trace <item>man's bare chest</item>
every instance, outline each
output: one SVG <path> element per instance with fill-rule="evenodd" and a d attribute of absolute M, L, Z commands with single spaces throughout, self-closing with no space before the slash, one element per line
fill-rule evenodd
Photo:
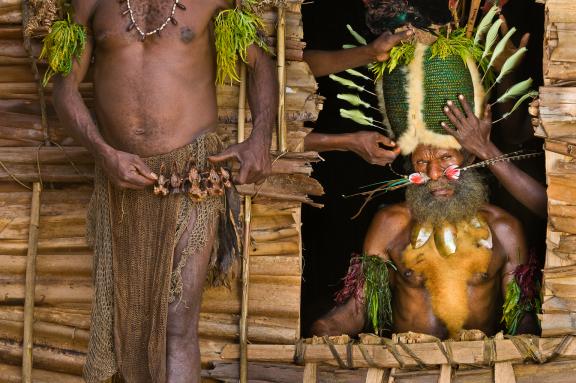
<path fill-rule="evenodd" d="M 91 26 L 96 43 L 101 44 L 111 43 L 118 44 L 144 41 L 148 44 L 167 43 L 165 42 L 189 44 L 195 42 L 199 36 L 206 35 L 209 29 L 216 7 L 212 4 L 203 0 L 156 0 L 123 0 L 119 2 L 115 0 L 103 0 L 98 5 L 94 13 Z"/>
<path fill-rule="evenodd" d="M 470 235 L 469 229 L 454 233 L 454 254 L 448 254 L 440 250 L 439 237 L 438 233 L 419 244 L 413 232 L 410 237 L 406 236 L 389 250 L 389 254 L 397 268 L 395 282 L 408 288 L 425 289 L 431 280 L 442 283 L 455 279 L 460 279 L 469 287 L 480 286 L 490 284 L 500 276 L 500 271 L 503 266 L 503 257 L 500 256 L 501 248 L 498 241 L 492 243 L 491 234 L 481 230 Z M 486 235 L 490 235 L 490 240 L 486 241 Z"/>

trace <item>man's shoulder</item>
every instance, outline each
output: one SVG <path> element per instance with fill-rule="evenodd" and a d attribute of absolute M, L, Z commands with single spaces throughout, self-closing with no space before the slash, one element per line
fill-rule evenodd
<path fill-rule="evenodd" d="M 399 203 L 381 208 L 375 215 L 366 236 L 364 244 L 364 251 L 370 254 L 378 255 L 388 257 L 386 254 L 390 248 L 396 247 L 395 243 L 402 237 L 410 223 L 411 217 L 410 212 L 405 203 Z"/>
<path fill-rule="evenodd" d="M 508 232 L 513 231 L 521 231 L 521 225 L 518 219 L 503 209 L 494 205 L 489 204 L 485 204 L 481 207 L 480 212 L 481 216 L 485 219 L 488 224 L 493 231 L 499 231 L 504 230 Z"/>
<path fill-rule="evenodd" d="M 81 23 L 85 23 L 91 19 L 98 5 L 102 0 L 72 0 L 71 4 L 73 8 L 74 12 L 74 16 L 77 20 L 77 21 Z"/>
<path fill-rule="evenodd" d="M 403 227 L 409 223 L 411 219 L 411 213 L 405 202 L 387 206 L 382 208 L 378 210 L 373 219 L 373 223 L 391 225 L 390 229 L 396 227 L 398 228 Z"/>

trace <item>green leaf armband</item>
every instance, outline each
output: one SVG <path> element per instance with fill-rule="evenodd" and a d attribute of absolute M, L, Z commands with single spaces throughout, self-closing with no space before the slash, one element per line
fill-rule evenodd
<path fill-rule="evenodd" d="M 377 256 L 363 255 L 361 256 L 355 256 L 351 259 L 349 270 L 344 280 L 344 286 L 336 295 L 335 299 L 338 304 L 342 304 L 351 297 L 364 304 L 368 321 L 376 334 L 380 334 L 385 330 L 391 329 L 392 323 L 392 311 L 391 304 L 392 296 L 390 287 L 388 266 L 395 267 L 391 261 L 387 261 Z"/>
<path fill-rule="evenodd" d="M 514 279 L 508 283 L 506 290 L 505 301 L 503 307 L 503 311 L 502 322 L 505 323 L 507 333 L 513 335 L 517 333 L 519 325 L 526 313 L 539 313 L 541 310 L 540 287 L 540 283 L 537 276 L 537 266 L 533 261 L 528 264 L 519 265 L 514 272 Z"/>
<path fill-rule="evenodd" d="M 78 59 L 82 54 L 86 45 L 87 33 L 85 27 L 72 21 L 69 14 L 66 20 L 60 20 L 53 23 L 50 33 L 43 39 L 43 47 L 39 58 L 46 60 L 48 64 L 48 68 L 44 76 L 43 84 L 45 87 L 48 82 L 55 74 L 68 75 L 72 70 L 74 58 Z"/>
<path fill-rule="evenodd" d="M 241 81 L 237 72 L 237 62 L 239 57 L 243 62 L 247 62 L 247 48 L 254 43 L 266 51 L 269 51 L 262 35 L 264 24 L 261 18 L 255 13 L 251 7 L 251 3 L 249 0 L 244 7 L 240 8 L 227 9 L 220 12 L 215 19 L 215 42 L 217 58 L 217 65 L 216 80 L 217 84 L 223 84 L 226 82 Z"/>

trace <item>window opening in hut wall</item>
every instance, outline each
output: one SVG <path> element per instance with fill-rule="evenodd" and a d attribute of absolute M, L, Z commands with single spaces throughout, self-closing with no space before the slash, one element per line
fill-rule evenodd
<path fill-rule="evenodd" d="M 360 186 L 398 178 L 397 173 L 408 174 L 405 160 L 398 158 L 393 164 L 394 172 L 387 167 L 369 164 L 353 151 L 334 150 L 321 153 L 325 161 L 315 164 L 313 176 L 321 182 L 327 194 L 317 200 L 326 206 L 322 209 L 303 206 L 303 251 L 304 261 L 302 299 L 302 336 L 312 335 L 310 329 L 315 321 L 335 306 L 334 296 L 342 287 L 342 279 L 346 274 L 352 254 L 361 253 L 367 231 L 376 213 L 382 209 L 403 201 L 405 197 L 402 190 L 390 192 L 370 202 L 356 219 L 351 220 L 363 202 L 362 198 L 343 198 L 342 196 L 360 191 Z M 347 25 L 370 41 L 375 38 L 366 26 L 365 8 L 361 0 L 336 4 L 329 0 L 316 0 L 302 7 L 306 48 L 310 51 L 336 51 L 360 43 L 349 31 Z M 508 0 L 501 10 L 509 27 L 518 29 L 510 41 L 518 47 L 524 35 L 530 33 L 527 47 L 528 51 L 515 73 L 500 87 L 500 91 L 521 80 L 532 77 L 534 90 L 543 84 L 542 71 L 544 7 L 534 1 Z M 546 248 L 546 209 L 529 208 L 510 192 L 488 168 L 481 168 L 480 173 L 489 190 L 489 202 L 507 212 L 520 222 L 526 239 L 529 256 L 535 258 L 539 270 L 544 267 Z M 318 76 L 319 94 L 325 97 L 324 106 L 317 121 L 311 125 L 314 133 L 351 135 L 361 131 L 382 132 L 377 128 L 360 124 L 341 116 L 340 109 L 351 109 L 350 104 L 337 95 L 356 93 L 326 76 Z M 542 151 L 543 140 L 535 136 L 527 101 L 506 119 L 493 124 L 489 140 L 503 153 Z M 544 156 L 512 162 L 525 175 L 544 187 L 546 182 Z M 378 98 L 368 93 L 377 93 L 373 81 L 348 72 L 342 72 L 335 75 L 352 81 L 369 91 L 359 95 L 373 107 L 378 108 Z M 498 120 L 512 107 L 513 103 L 496 107 L 492 111 L 492 121 Z M 364 108 L 364 115 L 381 122 L 382 116 L 372 108 Z M 366 67 L 353 68 L 369 78 L 372 74 Z M 518 180 L 512 180 L 507 185 L 514 184 Z M 528 194 L 534 190 L 524 190 Z M 492 103 L 496 96 L 493 92 Z"/>

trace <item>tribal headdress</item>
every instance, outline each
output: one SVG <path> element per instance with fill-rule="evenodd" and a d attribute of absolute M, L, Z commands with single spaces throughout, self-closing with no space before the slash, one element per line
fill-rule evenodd
<path fill-rule="evenodd" d="M 507 60 L 497 77 L 493 66 L 504 52 L 506 45 L 515 31 L 514 27 L 503 37 L 499 39 L 499 32 L 502 21 L 496 17 L 499 9 L 494 5 L 481 21 L 474 36 L 467 28 L 452 28 L 450 24 L 435 28 L 435 34 L 417 32 L 411 40 L 402 43 L 391 50 L 389 59 L 385 62 L 373 64 L 372 69 L 378 81 L 377 90 L 380 97 L 380 108 L 386 114 L 392 134 L 405 155 L 411 153 L 417 145 L 422 144 L 445 148 L 460 149 L 458 142 L 441 127 L 440 123 L 447 120 L 442 110 L 447 100 L 454 99 L 457 95 L 462 94 L 471 101 L 476 115 L 481 116 L 488 92 L 495 82 L 500 82 L 519 63 L 526 50 L 522 48 Z M 527 80 L 519 85 L 511 88 L 505 97 L 500 98 L 497 102 L 503 102 L 515 97 L 521 97 L 528 92 L 532 80 Z M 454 16 L 458 12 L 453 10 Z"/>
<path fill-rule="evenodd" d="M 488 10 L 474 32 L 466 27 L 457 29 L 457 23 L 434 27 L 432 34 L 418 29 L 411 40 L 403 42 L 392 49 L 388 60 L 371 64 L 370 68 L 374 76 L 383 120 L 379 121 L 365 116 L 362 109 L 370 105 L 357 94 L 342 94 L 337 96 L 357 108 L 351 109 L 341 109 L 341 115 L 363 125 L 369 125 L 383 130 L 387 136 L 395 140 L 403 155 L 408 155 L 420 144 L 450 149 L 460 149 L 459 142 L 442 128 L 441 121 L 451 126 L 442 110 L 447 101 L 455 99 L 460 93 L 470 100 L 476 116 L 480 116 L 491 89 L 513 71 L 526 53 L 526 48 L 521 48 L 505 60 L 498 73 L 494 69 L 495 64 L 503 53 L 516 29 L 512 27 L 507 34 L 500 38 L 499 33 L 502 20 L 498 18 L 499 8 L 494 6 Z M 427 182 L 425 174 L 416 174 L 372 185 L 373 190 L 358 193 L 369 200 L 382 193 L 416 183 Z M 511 111 L 502 117 L 507 117 L 527 99 L 538 94 L 530 89 L 533 80 L 527 79 L 514 85 L 497 99 L 493 104 L 517 100 Z M 414 4 L 406 1 L 396 2 L 365 0 L 369 13 L 378 5 L 387 4 L 387 8 L 377 8 L 381 11 L 380 20 L 384 26 L 389 24 L 391 16 L 401 8 L 405 10 L 415 9 Z M 495 161 L 506 161 L 534 156 L 533 154 L 513 153 L 472 166 L 486 166 Z M 362 87 L 357 85 L 350 79 L 332 75 L 332 79 L 357 92 L 368 92 Z M 453 17 L 457 16 L 457 2 L 443 0 Z M 447 169 L 447 177 L 455 177 L 470 167 Z M 355 32 L 351 31 L 359 44 L 366 44 L 365 40 Z M 360 76 L 359 72 L 348 70 L 352 76 Z M 425 29 L 433 30 L 430 25 L 424 25 Z M 407 5 L 408 9 L 400 7 L 400 3 Z M 382 16 L 385 9 L 387 17 Z"/>

